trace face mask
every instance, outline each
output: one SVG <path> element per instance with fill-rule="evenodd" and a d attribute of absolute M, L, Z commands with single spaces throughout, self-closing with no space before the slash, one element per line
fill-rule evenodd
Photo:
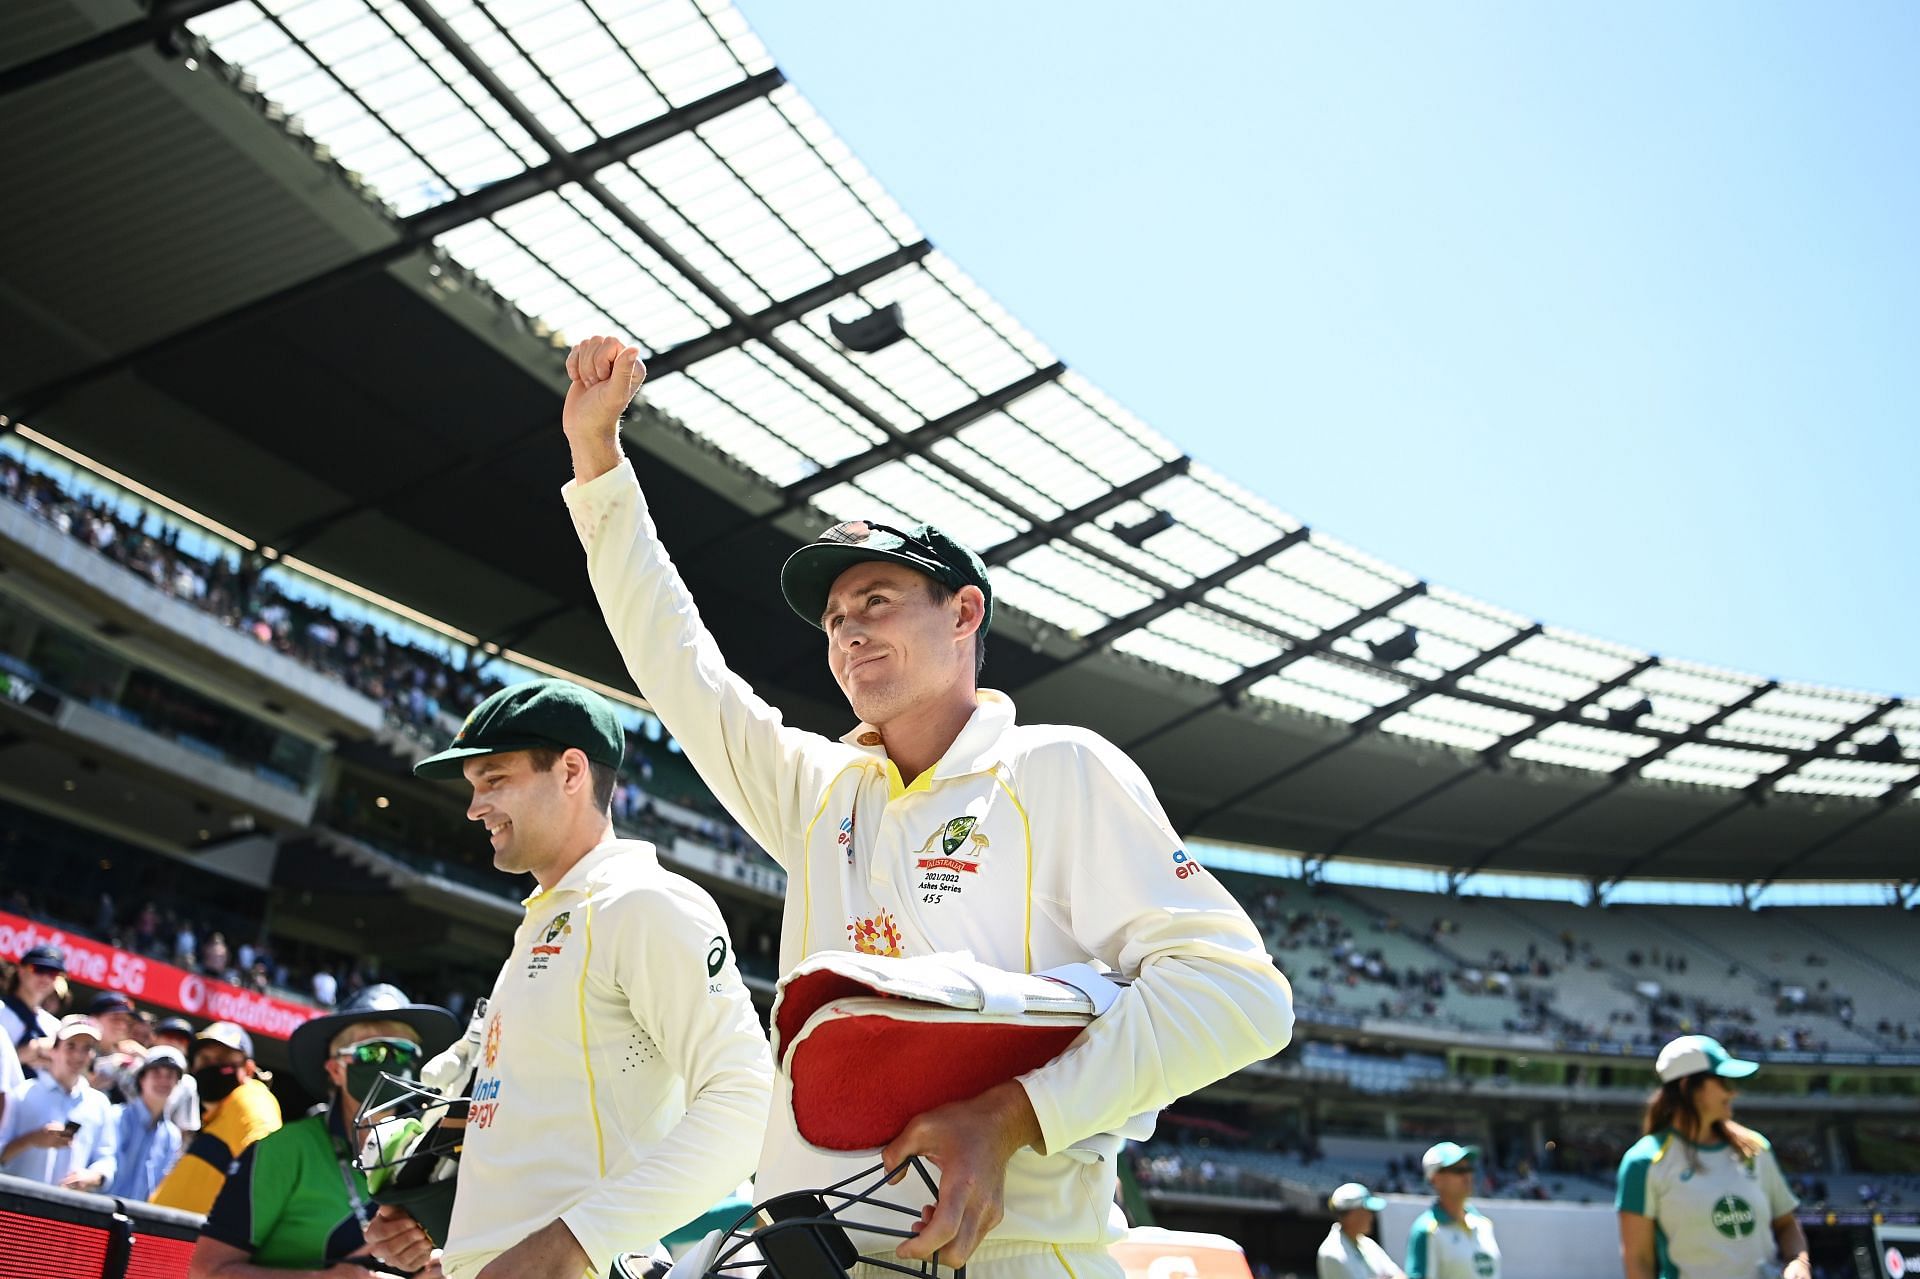
<path fill-rule="evenodd" d="M 213 1103 L 223 1100 L 239 1086 L 239 1067 L 231 1065 L 201 1067 L 193 1072 L 202 1103 Z"/>

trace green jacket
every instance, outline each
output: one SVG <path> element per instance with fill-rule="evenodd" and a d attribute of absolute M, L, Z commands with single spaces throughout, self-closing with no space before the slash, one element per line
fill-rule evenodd
<path fill-rule="evenodd" d="M 279 1269 L 320 1269 L 362 1247 L 364 1239 L 354 1197 L 369 1220 L 374 1210 L 363 1176 L 351 1163 L 343 1130 L 331 1110 L 324 1115 L 308 1116 L 285 1126 L 244 1150 L 201 1228 L 204 1235 L 248 1252 L 252 1264 Z M 347 1191 L 350 1177 L 354 1196 Z"/>

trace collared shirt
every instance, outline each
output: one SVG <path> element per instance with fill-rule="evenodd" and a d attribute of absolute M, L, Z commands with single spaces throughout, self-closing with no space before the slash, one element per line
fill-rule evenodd
<path fill-rule="evenodd" d="M 1401 1279 L 1401 1272 L 1380 1244 L 1364 1234 L 1356 1239 L 1349 1237 L 1336 1221 L 1317 1252 L 1317 1279 Z"/>
<path fill-rule="evenodd" d="M 721 913 L 704 889 L 660 866 L 651 844 L 616 839 L 586 854 L 552 889 L 533 894 L 489 999 L 443 1266 L 450 1279 L 469 1279 L 497 1254 L 559 1217 L 589 1256 L 591 1275 L 604 1275 L 619 1252 L 642 1250 L 730 1193 L 749 1173 L 766 1126 L 773 1070 L 768 1045 L 739 972 Z"/>
<path fill-rule="evenodd" d="M 27 1078 L 15 1048 L 10 1038 L 0 1034 L 0 1096 L 8 1095 Z"/>
<path fill-rule="evenodd" d="M 117 1170 L 106 1188 L 106 1193 L 131 1200 L 146 1201 L 181 1156 L 185 1142 L 180 1131 L 164 1114 L 154 1116 L 142 1100 L 114 1105 L 112 1111 L 117 1143 Z"/>
<path fill-rule="evenodd" d="M 277 1269 L 319 1270 L 364 1246 L 361 1216 L 371 1217 L 374 1208 L 363 1175 L 348 1156 L 343 1120 L 332 1106 L 323 1114 L 306 1116 L 280 1128 L 245 1149 L 238 1157 L 202 1227 L 201 1234 L 243 1251 L 252 1265 Z"/>
<path fill-rule="evenodd" d="M 30 1079 L 40 1072 L 19 1062 L 18 1047 L 29 1041 L 36 1039 L 52 1039 L 57 1033 L 60 1019 L 43 1009 L 31 1008 L 15 996 L 9 995 L 0 1000 L 0 1033 L 13 1048 L 14 1070 L 20 1071 L 23 1078 Z"/>
<path fill-rule="evenodd" d="M 990 1240 L 1104 1245 L 1119 1236 L 1109 1215 L 1123 1137 L 1148 1135 L 1156 1112 L 1170 1102 L 1283 1048 L 1292 1028 L 1291 994 L 1241 905 L 1186 851 L 1138 766 L 1093 732 L 1067 726 L 1018 724 L 1010 698 L 982 690 L 974 714 L 940 759 L 920 777 L 903 779 L 873 726 L 861 724 L 838 742 L 782 725 L 780 714 L 729 669 L 651 526 L 630 462 L 563 493 L 588 556 L 589 576 L 616 643 L 656 712 L 728 812 L 789 872 L 779 958 L 783 974 L 822 949 L 911 956 L 963 949 L 996 969 L 1028 973 L 1076 962 L 1100 965 L 1134 982 L 1068 1051 L 1022 1079 L 1049 1154 L 1023 1149 L 1007 1166 L 1004 1219 Z M 836 1158 L 804 1146 L 786 1107 L 776 1107 L 756 1183 L 758 1196 L 830 1184 L 871 1163 L 870 1154 Z M 796 620 L 793 643 L 821 644 Z"/>
<path fill-rule="evenodd" d="M 35 1147 L 22 1150 L 0 1167 L 1 1172 L 49 1184 L 58 1184 L 73 1170 L 100 1172 L 110 1182 L 116 1168 L 116 1138 L 109 1100 L 81 1077 L 70 1090 L 58 1084 L 51 1071 L 42 1071 L 37 1077 L 16 1087 L 9 1096 L 4 1117 L 0 1117 L 0 1147 L 25 1133 L 53 1124 L 80 1123 L 70 1144 L 56 1148 Z"/>
<path fill-rule="evenodd" d="M 1623 1157 L 1618 1174 L 1616 1209 L 1649 1218 L 1654 1223 L 1656 1259 L 1660 1279 L 1751 1279 L 1763 1266 L 1776 1273 L 1780 1267 L 1771 1222 L 1799 1207 L 1765 1138 L 1753 1159 L 1744 1159 L 1729 1143 L 1695 1146 L 1668 1129 L 1642 1137 Z"/>
<path fill-rule="evenodd" d="M 155 1190 L 150 1202 L 202 1214 L 210 1210 L 241 1152 L 282 1125 L 280 1105 L 268 1087 L 256 1078 L 243 1083 L 213 1107 L 201 1129 L 189 1140 L 182 1157 Z"/>
<path fill-rule="evenodd" d="M 1468 1203 L 1456 1220 L 1437 1202 L 1415 1219 L 1410 1231 L 1405 1271 L 1409 1279 L 1500 1279 L 1501 1259 L 1491 1220 Z"/>

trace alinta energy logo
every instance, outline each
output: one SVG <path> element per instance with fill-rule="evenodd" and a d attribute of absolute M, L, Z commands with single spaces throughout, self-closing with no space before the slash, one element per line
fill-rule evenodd
<path fill-rule="evenodd" d="M 1712 1223 L 1716 1231 L 1725 1237 L 1731 1239 L 1752 1236 L 1756 1227 L 1756 1216 L 1752 1207 L 1742 1197 L 1727 1194 L 1715 1202 L 1712 1211 Z"/>

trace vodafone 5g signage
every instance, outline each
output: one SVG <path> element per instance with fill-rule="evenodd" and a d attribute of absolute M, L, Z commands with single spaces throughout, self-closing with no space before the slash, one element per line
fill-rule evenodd
<path fill-rule="evenodd" d="M 69 980 L 89 986 L 122 992 L 136 1001 L 173 1009 L 199 1019 L 234 1021 L 256 1034 L 285 1039 L 293 1028 L 319 1013 L 314 1007 L 264 995 L 8 913 L 0 912 L 0 958 L 15 960 L 33 946 L 51 944 L 63 949 Z"/>

